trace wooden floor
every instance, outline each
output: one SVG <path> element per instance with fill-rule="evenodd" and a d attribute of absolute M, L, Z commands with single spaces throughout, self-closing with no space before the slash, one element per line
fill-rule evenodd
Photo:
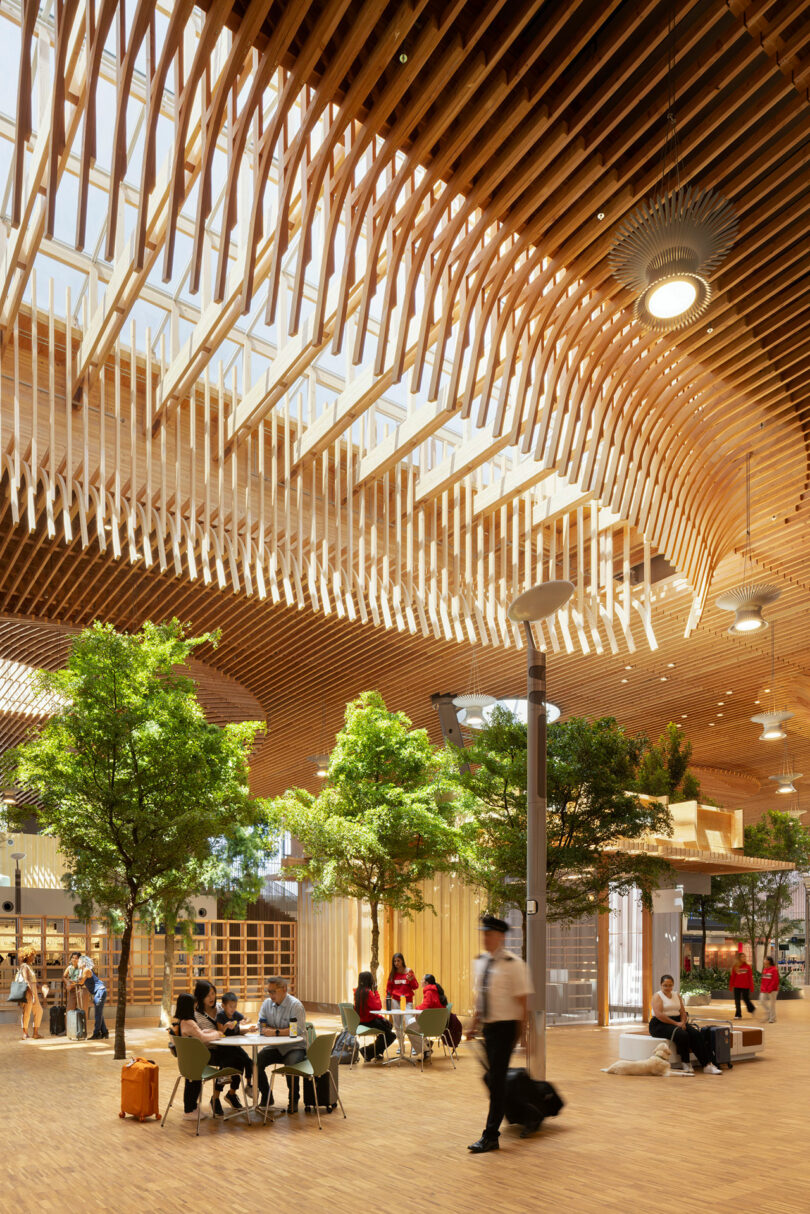
<path fill-rule="evenodd" d="M 362 1211 L 467 1214 L 480 1210 L 513 1214 L 557 1210 L 580 1214 L 634 1214 L 658 1209 L 793 1214 L 810 1210 L 810 1168 L 807 1146 L 810 1075 L 810 1000 L 778 1004 L 779 1023 L 767 1029 L 766 1054 L 718 1077 L 666 1078 L 607 1076 L 598 1069 L 618 1056 L 617 1029 L 563 1028 L 549 1033 L 549 1074 L 568 1103 L 533 1140 L 521 1141 L 513 1128 L 502 1134 L 500 1153 L 471 1158 L 465 1146 L 480 1134 L 486 1106 L 474 1047 L 465 1046 L 457 1073 L 441 1060 L 423 1074 L 408 1067 L 340 1069 L 341 1089 L 349 1120 L 331 1114 L 320 1133 L 312 1116 L 283 1117 L 268 1127 L 204 1122 L 199 1140 L 173 1109 L 166 1126 L 118 1119 L 119 1067 L 106 1045 L 45 1038 L 42 1042 L 19 1042 L 16 1029 L 0 1026 L 1 1128 L 0 1209 L 11 1211 L 114 1211 L 120 1214 L 166 1211 L 257 1213 L 263 1208 L 353 1214 Z M 136 1029 L 129 1034 L 128 1049 L 161 1062 L 161 1099 L 167 1101 L 176 1072 L 157 1029 Z"/>

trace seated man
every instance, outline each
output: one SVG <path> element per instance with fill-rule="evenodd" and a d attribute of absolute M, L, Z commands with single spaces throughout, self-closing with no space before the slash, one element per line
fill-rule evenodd
<path fill-rule="evenodd" d="M 289 1037 L 291 1020 L 296 1022 L 297 1033 L 291 1035 L 305 1035 L 306 1014 L 302 1003 L 288 992 L 286 978 L 274 977 L 267 982 L 268 997 L 261 1005 L 258 1022 L 260 1035 L 272 1038 Z M 260 1096 L 259 1108 L 264 1111 L 273 1101 L 266 1073 L 267 1066 L 278 1062 L 284 1064 L 300 1061 L 307 1055 L 304 1048 L 281 1049 L 271 1045 L 263 1048 L 258 1054 L 257 1065 Z M 296 1078 L 294 1086 L 287 1081 L 290 1088 L 288 1112 L 297 1112 L 299 1095 L 298 1090 L 298 1081 Z"/>

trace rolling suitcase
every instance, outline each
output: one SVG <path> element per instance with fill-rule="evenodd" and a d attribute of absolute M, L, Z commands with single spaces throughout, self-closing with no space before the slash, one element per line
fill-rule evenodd
<path fill-rule="evenodd" d="M 51 1007 L 49 1014 L 49 1031 L 51 1036 L 64 1036 L 66 1033 L 66 1009 L 64 1005 L 60 1004 Z"/>
<path fill-rule="evenodd" d="M 80 1009 L 75 1009 L 67 1012 L 66 1019 L 67 1037 L 72 1040 L 85 1040 L 87 1035 L 86 1024 L 86 1017 L 84 1011 Z"/>
<path fill-rule="evenodd" d="M 329 1074 L 325 1073 L 314 1080 L 303 1078 L 303 1098 L 305 1111 L 313 1111 L 316 1104 L 321 1108 L 331 1113 L 338 1103 L 336 1095 L 339 1079 L 339 1057 L 333 1054 L 330 1060 L 330 1073 L 334 1082 L 334 1086 L 330 1083 Z"/>
<path fill-rule="evenodd" d="M 732 1026 L 726 1021 L 713 1022 L 696 1018 L 691 1021 L 696 1026 L 700 1025 L 700 1031 L 709 1048 L 711 1062 L 718 1067 L 726 1066 L 729 1070 L 734 1066 L 731 1060 L 732 1036 Z"/>
<path fill-rule="evenodd" d="M 137 1117 L 140 1122 L 152 1116 L 159 1119 L 159 1066 L 153 1061 L 136 1057 L 129 1060 L 122 1069 L 121 1078 L 121 1105 L 120 1118 L 125 1118 L 127 1114 Z"/>

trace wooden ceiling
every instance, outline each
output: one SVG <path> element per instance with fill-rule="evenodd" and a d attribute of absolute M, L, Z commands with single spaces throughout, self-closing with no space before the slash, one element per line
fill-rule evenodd
<path fill-rule="evenodd" d="M 575 605 L 543 639 L 554 654 L 550 684 L 566 712 L 607 713 L 653 733 L 674 718 L 691 733 L 709 792 L 754 812 L 770 802 L 761 782 L 781 764 L 746 719 L 771 697 L 769 636 L 731 640 L 713 598 L 742 579 L 746 461 L 750 454 L 754 576 L 777 583 L 776 695 L 793 710 L 791 751 L 810 779 L 810 687 L 807 664 L 810 245 L 810 5 L 789 0 L 585 0 L 571 3 L 318 0 L 313 3 L 139 3 L 23 0 L 0 9 L 8 57 L 16 47 L 16 112 L 0 116 L 0 148 L 7 146 L 0 287 L 1 616 L 75 626 L 100 616 L 126 626 L 174 612 L 198 627 L 222 626 L 223 646 L 205 661 L 245 686 L 270 717 L 270 735 L 255 764 L 256 788 L 269 792 L 311 777 L 305 756 L 328 746 L 347 696 L 372 685 L 436 733 L 430 693 L 465 689 L 474 644 L 482 682 L 497 695 L 520 692 L 523 659 L 504 607 L 524 585 L 556 574 L 577 583 Z M 641 331 L 605 262 L 616 223 L 658 186 L 668 109 L 677 115 L 681 181 L 718 190 L 735 205 L 741 225 L 735 245 L 713 278 L 713 302 L 702 321 L 673 337 Z"/>

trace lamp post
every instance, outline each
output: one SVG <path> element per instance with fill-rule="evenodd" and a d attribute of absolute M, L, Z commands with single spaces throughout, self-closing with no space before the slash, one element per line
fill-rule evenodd
<path fill-rule="evenodd" d="M 15 893 L 14 897 L 15 907 L 16 935 L 16 946 L 18 954 L 21 946 L 21 878 L 20 861 L 25 858 L 25 853 L 16 852 L 11 854 L 11 859 L 15 860 Z"/>
<path fill-rule="evenodd" d="M 544 1079 L 546 1068 L 545 1034 L 546 1026 L 546 803 L 546 673 L 545 652 L 536 648 L 532 622 L 548 618 L 568 602 L 576 589 L 570 582 L 561 580 L 540 584 L 519 595 L 508 607 L 509 619 L 523 624 L 527 647 L 527 812 L 526 957 L 534 991 L 529 1000 L 529 1025 L 527 1060 L 530 1072 L 535 1079 Z"/>

